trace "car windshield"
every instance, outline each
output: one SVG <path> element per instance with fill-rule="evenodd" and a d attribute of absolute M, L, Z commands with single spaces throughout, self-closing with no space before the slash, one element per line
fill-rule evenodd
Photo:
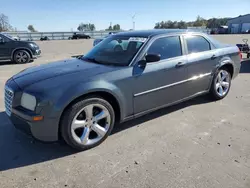
<path fill-rule="evenodd" d="M 0 33 L 3 35 L 8 38 L 8 39 L 13 40 L 13 37 L 5 33 Z"/>
<path fill-rule="evenodd" d="M 147 38 L 136 37 L 124 36 L 118 36 L 114 35 L 105 39 L 100 43 L 94 47 L 91 51 L 84 56 L 83 55 L 82 59 L 94 62 L 95 63 L 120 66 L 125 66 L 129 65 L 129 64 L 143 44 L 144 43 L 146 42 Z"/>

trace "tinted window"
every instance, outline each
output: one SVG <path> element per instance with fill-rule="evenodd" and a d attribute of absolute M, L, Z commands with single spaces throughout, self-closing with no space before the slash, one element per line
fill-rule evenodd
<path fill-rule="evenodd" d="M 187 36 L 185 37 L 187 44 L 188 52 L 189 54 L 194 53 L 206 51 L 209 51 L 210 49 L 210 43 L 204 38 L 200 36 Z"/>
<path fill-rule="evenodd" d="M 94 47 L 90 52 L 86 54 L 83 58 L 88 59 L 94 59 L 95 62 L 98 62 L 104 64 L 123 65 L 128 65 L 137 53 L 138 51 L 147 39 L 147 38 L 134 37 L 124 36 L 110 35 L 110 36 Z"/>
<path fill-rule="evenodd" d="M 182 54 L 181 44 L 179 36 L 173 36 L 175 37 L 170 37 L 160 38 L 154 41 L 150 47 L 149 48 L 147 53 L 150 54 L 159 54 L 161 55 L 161 59 L 166 59 L 181 56 Z"/>

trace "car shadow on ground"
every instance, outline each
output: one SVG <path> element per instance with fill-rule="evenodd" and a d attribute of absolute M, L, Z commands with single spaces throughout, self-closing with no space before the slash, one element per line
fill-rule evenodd
<path fill-rule="evenodd" d="M 8 65 L 15 64 L 13 61 L 1 61 L 0 59 L 0 66 Z"/>
<path fill-rule="evenodd" d="M 240 73 L 250 73 L 250 60 L 249 59 L 245 59 L 247 60 L 242 61 Z"/>
<path fill-rule="evenodd" d="M 209 96 L 205 95 L 204 96 L 200 96 L 196 98 L 180 103 L 175 105 L 157 110 L 151 113 L 147 114 L 143 116 L 127 122 L 121 124 L 113 128 L 112 134 L 114 134 L 124 130 L 138 125 L 151 120 L 174 112 L 185 108 L 190 106 L 208 103 L 213 102 Z"/>
<path fill-rule="evenodd" d="M 9 65 L 19 65 L 24 63 L 16 63 L 13 61 L 1 61 L 0 59 L 0 66 Z M 35 62 L 33 61 L 35 60 L 30 60 L 30 62 L 29 63 Z"/>
<path fill-rule="evenodd" d="M 15 129 L 13 125 L 10 122 L 5 112 L 0 112 L 0 168 L 0 172 L 6 170 L 13 169 L 39 163 L 48 161 L 70 155 L 74 154 L 77 152 L 69 147 L 64 143 L 44 143 L 37 141 L 30 137 Z M 203 96 L 171 107 L 162 109 L 141 117 L 116 126 L 113 131 L 111 135 L 122 131 L 142 123 L 153 119 L 170 113 L 184 108 L 192 105 L 196 105 L 211 102 L 209 98 Z"/>
<path fill-rule="evenodd" d="M 0 112 L 0 123 L 1 121 L 0 128 L 0 172 L 5 170 L 17 168 L 39 163 L 59 158 L 69 155 L 73 154 L 77 152 L 70 148 L 63 143 L 43 143 L 35 140 L 31 137 L 15 129 L 13 125 L 10 122 L 5 112 Z"/>

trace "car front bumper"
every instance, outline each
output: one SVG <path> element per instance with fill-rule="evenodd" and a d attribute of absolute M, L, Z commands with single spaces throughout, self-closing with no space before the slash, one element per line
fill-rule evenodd
<path fill-rule="evenodd" d="M 41 50 L 40 49 L 36 49 L 33 53 L 32 58 L 35 59 L 41 56 Z"/>
<path fill-rule="evenodd" d="M 59 121 L 60 117 L 56 115 L 51 117 L 50 109 L 50 105 L 46 105 L 41 106 L 34 112 L 21 107 L 20 103 L 23 90 L 22 91 L 15 81 L 11 78 L 6 82 L 5 89 L 5 103 L 6 113 L 13 124 L 16 128 L 22 130 L 22 131 L 31 135 L 35 138 L 42 141 L 58 141 L 58 133 L 59 127 L 58 129 Z M 39 117 L 37 116 L 44 117 L 40 120 L 34 120 L 34 117 Z"/>
<path fill-rule="evenodd" d="M 52 118 L 44 118 L 43 120 L 39 121 L 34 121 L 33 118 L 35 116 L 33 116 L 26 114 L 23 112 L 13 109 L 11 114 L 9 117 L 14 126 L 19 130 L 20 130 L 25 133 L 34 137 L 35 139 L 46 142 L 50 142 L 57 141 L 58 139 L 58 130 L 55 128 L 59 126 L 55 126 L 57 122 L 57 120 Z"/>

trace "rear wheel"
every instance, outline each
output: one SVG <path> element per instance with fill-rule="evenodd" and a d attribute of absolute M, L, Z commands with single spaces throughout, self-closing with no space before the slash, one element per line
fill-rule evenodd
<path fill-rule="evenodd" d="M 74 104 L 68 108 L 63 117 L 61 127 L 61 132 L 62 136 L 68 145 L 79 150 L 84 150 L 92 148 L 98 145 L 104 141 L 108 136 L 112 130 L 114 125 L 115 119 L 115 114 L 113 109 L 111 105 L 105 100 L 100 97 L 90 97 L 92 98 L 87 98 Z"/>
<path fill-rule="evenodd" d="M 214 77 L 213 80 L 212 85 L 210 89 L 210 93 L 212 97 L 216 100 L 218 100 L 222 99 L 227 96 L 228 93 L 230 89 L 231 85 L 231 75 L 227 69 L 223 68 L 221 69 L 220 69 L 216 72 Z"/>
<path fill-rule="evenodd" d="M 29 53 L 25 50 L 19 50 L 14 53 L 14 57 L 13 58 L 15 62 L 19 64 L 31 62 L 30 61 L 31 58 Z"/>

